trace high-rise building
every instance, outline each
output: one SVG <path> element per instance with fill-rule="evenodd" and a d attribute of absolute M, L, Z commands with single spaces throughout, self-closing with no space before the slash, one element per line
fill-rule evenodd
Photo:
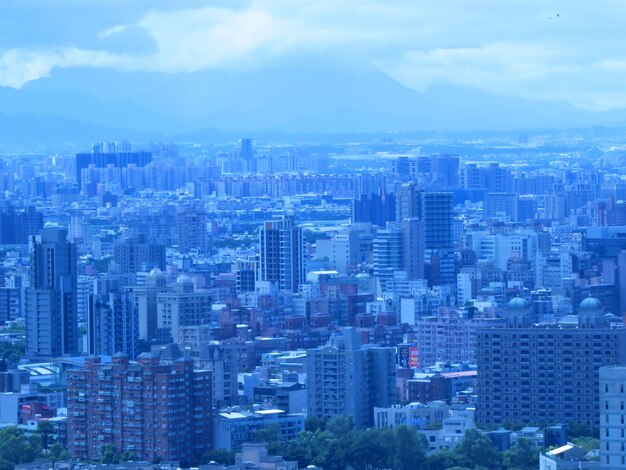
<path fill-rule="evenodd" d="M 394 193 L 388 193 L 384 190 L 380 190 L 377 194 L 372 193 L 362 194 L 358 198 L 353 200 L 352 213 L 353 223 L 366 222 L 381 227 L 385 227 L 386 223 L 395 220 L 396 216 L 396 199 Z"/>
<path fill-rule="evenodd" d="M 116 168 L 125 168 L 130 165 L 134 165 L 138 167 L 144 167 L 152 161 L 152 153 L 143 151 L 135 152 L 130 152 L 130 145 L 123 143 L 119 147 L 110 143 L 105 146 L 102 144 L 95 144 L 92 149 L 92 153 L 80 153 L 76 154 L 76 180 L 80 188 L 82 177 L 82 171 L 92 165 L 96 168 L 105 168 L 109 166 Z"/>
<path fill-rule="evenodd" d="M 202 250 L 206 249 L 208 237 L 207 222 L 207 218 L 205 210 L 201 207 L 195 206 L 183 208 L 177 212 L 176 216 L 177 238 L 179 251 L 184 252 L 194 249 Z"/>
<path fill-rule="evenodd" d="M 395 272 L 403 270 L 402 246 L 403 239 L 401 229 L 394 224 L 388 224 L 386 229 L 378 231 L 373 242 L 373 260 L 374 274 L 379 280 L 382 290 L 386 291 L 390 282 L 393 278 Z"/>
<path fill-rule="evenodd" d="M 160 460 L 188 462 L 199 457 L 210 448 L 212 424 L 211 371 L 194 371 L 192 359 L 180 358 L 170 365 L 161 364 L 157 355 L 146 353 L 139 355 L 137 362 L 130 362 L 128 356 L 117 352 L 109 364 L 102 363 L 99 357 L 90 356 L 86 358 L 84 368 L 69 372 L 67 397 L 68 415 L 68 448 L 74 458 L 99 460 L 103 445 L 112 445 L 120 452 L 132 452 L 138 459 L 151 461 Z"/>
<path fill-rule="evenodd" d="M 234 344 L 229 343 L 223 344 L 212 342 L 204 345 L 201 350 L 197 362 L 201 370 L 208 370 L 212 372 L 213 383 L 212 394 L 214 406 L 218 407 L 237 404 L 239 403 L 238 385 L 237 373 L 238 375 L 238 365 L 237 350 Z"/>
<path fill-rule="evenodd" d="M 389 289 L 395 274 L 399 271 L 403 271 L 407 280 L 416 280 L 424 277 L 424 262 L 423 225 L 418 218 L 405 219 L 399 224 L 388 223 L 386 230 L 379 230 L 373 242 L 373 258 L 374 274 L 380 281 L 383 291 Z"/>
<path fill-rule="evenodd" d="M 121 273 L 135 273 L 144 271 L 148 271 L 155 267 L 165 270 L 165 245 L 161 244 L 148 242 L 145 235 L 138 235 L 115 243 L 113 247 L 114 251 L 114 260 Z"/>
<path fill-rule="evenodd" d="M 291 292 L 298 292 L 299 285 L 304 282 L 305 278 L 304 248 L 302 230 L 295 225 L 294 216 L 282 216 L 281 218 L 264 222 L 259 231 L 260 252 L 259 254 L 258 281 L 269 281 L 277 284 L 280 290 Z"/>
<path fill-rule="evenodd" d="M 36 236 L 30 238 L 30 284 L 25 293 L 26 341 L 26 354 L 30 357 L 53 357 L 78 354 L 77 283 L 76 247 L 67 241 L 67 230 L 58 228 L 45 228 Z"/>
<path fill-rule="evenodd" d="M 431 271 L 431 285 L 442 284 L 456 287 L 456 280 L 453 229 L 453 216 L 452 193 L 444 192 L 423 192 L 421 196 L 420 218 L 424 228 L 424 235 L 425 261 L 432 266 Z"/>
<path fill-rule="evenodd" d="M 589 297 L 580 304 L 577 317 L 566 317 L 556 324 L 536 324 L 538 319 L 529 302 L 518 296 L 507 304 L 507 327 L 480 329 L 476 335 L 478 374 L 476 389 L 478 394 L 477 421 L 482 424 L 521 423 L 562 423 L 573 422 L 591 426 L 599 425 L 600 410 L 599 401 L 598 371 L 600 367 L 626 364 L 626 328 L 613 326 L 621 322 L 614 316 L 604 314 L 602 306 L 597 299 Z"/>
<path fill-rule="evenodd" d="M 396 354 L 394 348 L 380 347 L 366 347 L 362 345 L 354 328 L 345 328 L 341 335 L 332 337 L 328 345 L 307 351 L 307 370 L 308 416 L 321 417 L 333 417 L 343 415 L 353 416 L 355 426 L 362 427 L 370 426 L 374 423 L 373 407 L 388 407 L 396 402 Z"/>
<path fill-rule="evenodd" d="M 119 280 L 99 279 L 94 282 L 95 286 L 95 292 L 88 296 L 87 335 L 88 353 L 98 355 L 113 355 L 119 351 L 134 359 L 138 352 L 137 344 L 139 336 L 137 311 L 131 293 L 124 291 Z"/>
<path fill-rule="evenodd" d="M 626 468 L 626 365 L 603 367 L 599 368 L 600 410 L 600 468 L 608 470 L 620 470 Z"/>
<path fill-rule="evenodd" d="M 191 279 L 185 275 L 180 275 L 177 280 L 172 292 L 165 292 L 157 293 L 157 328 L 162 330 L 163 334 L 169 334 L 172 341 L 178 338 L 179 328 L 183 326 L 194 326 L 209 323 L 210 319 L 212 300 L 212 296 L 210 292 L 204 291 L 195 291 Z"/>
<path fill-rule="evenodd" d="M 519 196 L 515 193 L 488 193 L 485 195 L 484 210 L 484 217 L 489 220 L 498 219 L 515 222 L 519 220 L 518 213 Z"/>
<path fill-rule="evenodd" d="M 0 200 L 0 244 L 27 244 L 29 236 L 37 234 L 43 227 L 43 217 L 42 213 L 36 210 L 34 206 L 28 206 L 22 209 L 18 209 L 7 200 Z"/>
<path fill-rule="evenodd" d="M 157 268 L 153 268 L 145 278 L 145 284 L 141 285 L 130 286 L 126 289 L 132 296 L 137 314 L 138 318 L 138 327 L 139 339 L 145 341 L 153 341 L 157 336 L 158 313 L 157 310 L 157 294 L 167 292 L 166 278 L 162 271 Z"/>

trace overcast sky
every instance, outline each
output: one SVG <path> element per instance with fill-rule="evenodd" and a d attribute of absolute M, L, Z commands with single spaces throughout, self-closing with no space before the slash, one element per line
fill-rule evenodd
<path fill-rule="evenodd" d="M 17 88 L 29 81 L 48 75 L 54 67 L 90 66 L 122 69 L 174 72 L 214 68 L 263 67 L 275 63 L 288 64 L 310 55 L 327 55 L 334 60 L 370 64 L 382 70 L 405 85 L 420 91 L 435 83 L 445 82 L 476 87 L 499 94 L 542 99 L 562 99 L 577 105 L 599 110 L 626 107 L 626 1 L 621 0 L 229 0 L 1 0 L 0 5 L 0 84 Z"/>

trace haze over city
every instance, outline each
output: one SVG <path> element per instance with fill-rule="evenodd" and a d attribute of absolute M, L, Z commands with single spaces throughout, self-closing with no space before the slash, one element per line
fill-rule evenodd
<path fill-rule="evenodd" d="M 615 1 L 463 1 L 109 0 L 6 0 L 0 3 L 0 470 L 565 470 L 617 470 L 626 468 L 626 35 L 626 3 Z"/>

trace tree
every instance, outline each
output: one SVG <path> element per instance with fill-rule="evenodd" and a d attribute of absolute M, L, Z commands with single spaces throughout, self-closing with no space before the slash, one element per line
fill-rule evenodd
<path fill-rule="evenodd" d="M 450 450 L 442 450 L 437 452 L 430 455 L 428 459 L 428 466 L 429 470 L 447 470 L 451 468 L 461 468 L 461 464 L 464 460 L 463 457 L 454 451 Z"/>
<path fill-rule="evenodd" d="M 118 464 L 121 459 L 121 455 L 113 445 L 109 444 L 102 445 L 100 456 L 100 462 L 104 464 Z"/>
<path fill-rule="evenodd" d="M 61 460 L 66 460 L 70 458 L 70 454 L 64 446 L 59 443 L 54 443 L 49 450 L 48 456 L 51 461 L 55 462 Z"/>
<path fill-rule="evenodd" d="M 455 450 L 465 461 L 463 465 L 475 468 L 481 466 L 491 469 L 495 469 L 501 467 L 501 456 L 499 452 L 489 439 L 485 437 L 476 429 L 470 429 L 465 432 L 464 437 Z"/>
<path fill-rule="evenodd" d="M 353 430 L 354 426 L 353 420 L 352 416 L 340 416 L 333 418 L 326 423 L 326 430 L 330 432 L 333 436 L 338 437 L 344 436 Z"/>
<path fill-rule="evenodd" d="M 391 455 L 390 467 L 395 470 L 415 470 L 427 468 L 427 461 L 426 456 L 428 449 L 428 443 L 424 434 L 418 434 L 414 428 L 409 428 L 408 426 L 402 425 L 394 429 L 393 434 L 392 443 L 393 447 Z"/>
<path fill-rule="evenodd" d="M 39 436 L 35 435 L 26 437 L 22 431 L 16 427 L 11 426 L 0 430 L 0 453 L 1 459 L 8 461 L 12 464 L 23 463 L 29 463 L 41 456 L 42 452 Z"/>
<path fill-rule="evenodd" d="M 47 421 L 42 420 L 38 422 L 38 428 L 37 432 L 38 432 L 40 436 L 43 449 L 48 449 L 52 445 L 54 441 L 54 437 L 53 436 L 57 433 L 54 427 L 51 423 Z"/>
<path fill-rule="evenodd" d="M 256 441 L 263 442 L 267 444 L 267 449 L 269 454 L 277 454 L 281 452 L 282 446 L 282 441 L 283 439 L 280 430 L 280 425 L 277 423 L 273 423 L 266 427 L 258 430 L 254 434 L 254 440 Z"/>
<path fill-rule="evenodd" d="M 235 453 L 231 451 L 224 449 L 213 449 L 215 450 L 210 450 L 204 453 L 201 458 L 201 463 L 205 464 L 211 462 L 215 462 L 219 464 L 228 465 L 235 465 Z"/>
<path fill-rule="evenodd" d="M 526 439 L 518 438 L 513 446 L 509 450 L 504 453 L 504 460 L 507 468 L 513 468 L 521 470 L 527 470 L 536 469 L 539 464 L 539 449 Z"/>

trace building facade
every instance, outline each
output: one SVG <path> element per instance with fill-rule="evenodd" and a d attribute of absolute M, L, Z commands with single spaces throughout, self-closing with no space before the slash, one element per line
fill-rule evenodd
<path fill-rule="evenodd" d="M 211 382 L 211 372 L 194 370 L 192 359 L 178 359 L 171 365 L 162 365 L 157 356 L 145 353 L 139 356 L 137 362 L 130 362 L 127 355 L 116 353 L 111 364 L 105 364 L 97 357 L 91 356 L 86 359 L 84 368 L 68 372 L 68 448 L 73 458 L 88 459 L 99 459 L 103 444 L 111 444 L 120 452 L 130 451 L 141 460 L 164 460 L 189 462 L 211 448 L 212 413 Z"/>

